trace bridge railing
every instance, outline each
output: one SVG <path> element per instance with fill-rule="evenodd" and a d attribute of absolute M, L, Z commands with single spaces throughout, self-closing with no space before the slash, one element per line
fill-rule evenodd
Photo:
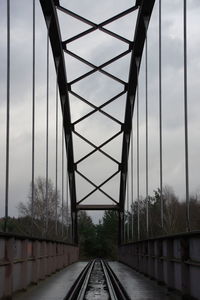
<path fill-rule="evenodd" d="M 24 290 L 31 284 L 37 284 L 39 280 L 46 279 L 44 278 L 78 260 L 79 254 L 79 250 L 77 246 L 57 241 L 33 238 L 3 233 L 0 233 L 0 298 L 7 298 L 11 297 L 13 293 L 20 290 Z"/>
<path fill-rule="evenodd" d="M 161 237 L 122 245 L 119 248 L 119 260 L 135 269 L 135 270 L 144 274 L 144 275 L 156 280 L 160 284 L 164 284 L 170 289 L 176 290 L 188 298 L 185 299 L 191 299 L 188 297 L 193 297 L 195 299 L 199 299 L 200 291 L 200 287 L 197 283 L 196 279 L 200 277 L 200 231 L 194 232 Z"/>

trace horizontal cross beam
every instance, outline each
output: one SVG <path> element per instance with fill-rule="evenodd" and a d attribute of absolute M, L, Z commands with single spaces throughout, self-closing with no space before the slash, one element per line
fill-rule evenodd
<path fill-rule="evenodd" d="M 77 210 L 118 210 L 119 208 L 119 206 L 117 205 L 77 205 Z"/>

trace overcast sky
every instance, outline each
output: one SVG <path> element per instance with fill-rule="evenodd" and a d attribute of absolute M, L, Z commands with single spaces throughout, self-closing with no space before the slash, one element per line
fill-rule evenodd
<path fill-rule="evenodd" d="M 9 215 L 17 215 L 17 204 L 21 201 L 26 202 L 27 198 L 31 176 L 31 127 L 32 85 L 32 0 L 11 0 L 11 105 L 10 128 L 10 176 L 9 199 Z M 183 1 L 179 0 L 170 1 L 162 0 L 162 56 L 163 120 L 163 184 L 172 186 L 176 194 L 183 200 L 185 196 L 184 151 L 184 122 L 183 73 Z M 199 0 L 188 0 L 188 87 L 189 155 L 190 194 L 200 193 L 199 169 L 200 161 L 199 155 L 200 145 L 199 133 L 200 129 L 199 115 L 200 111 L 199 91 L 200 63 L 199 59 L 200 47 L 200 28 L 199 24 L 200 4 Z M 148 96 L 149 118 L 149 195 L 159 186 L 159 122 L 158 105 L 159 101 L 158 78 L 158 4 L 156 0 L 148 32 Z M 36 177 L 45 175 L 45 152 L 46 142 L 45 138 L 46 114 L 46 27 L 40 6 L 39 1 L 36 1 L 36 158 L 35 167 Z M 5 181 L 6 98 L 6 0 L 0 0 L 0 142 L 0 204 L 1 216 L 4 216 Z M 100 31 L 95 31 L 89 35 L 71 43 L 68 49 L 88 60 L 95 65 L 99 65 L 116 55 L 128 49 L 126 44 Z M 104 0 L 100 1 L 86 0 L 82 1 L 74 0 L 69 1 L 61 0 L 60 4 L 94 22 L 99 23 L 112 16 L 134 5 L 135 1 Z M 123 85 L 98 72 L 73 85 L 73 91 L 84 97 L 95 105 L 100 105 L 123 90 Z M 78 132 L 91 140 L 94 144 L 99 145 L 120 130 L 120 126 L 100 113 L 96 113 L 75 127 Z M 80 171 L 93 180 L 95 184 L 99 184 L 117 170 L 117 165 L 97 151 L 96 153 L 80 164 Z M 140 126 L 140 194 L 145 196 L 145 63 L 143 58 L 140 74 L 139 94 Z M 53 60 L 50 54 L 50 105 L 49 176 L 55 183 L 55 109 L 56 79 Z M 135 22 L 137 17 L 137 11 L 105 27 L 131 40 L 133 39 Z M 64 40 L 90 27 L 58 11 L 61 28 L 62 39 Z M 68 55 L 65 55 L 68 82 L 72 80 L 92 69 Z M 126 82 L 128 78 L 130 54 L 121 59 L 104 69 Z M 126 94 L 103 109 L 123 123 Z M 72 122 L 89 112 L 92 108 L 70 95 L 70 101 Z M 94 149 L 73 134 L 75 161 Z M 102 149 L 120 162 L 122 134 L 116 140 Z M 77 195 L 78 201 L 94 188 L 77 175 L 76 179 L 77 187 Z M 102 188 L 118 201 L 119 191 L 119 175 Z M 136 197 L 136 115 L 133 120 L 134 136 L 134 177 L 133 181 L 134 193 L 134 201 Z M 85 203 L 112 203 L 98 191 L 92 195 Z M 59 189 L 61 190 L 61 115 L 59 111 Z M 63 195 L 66 202 L 66 187 Z"/>

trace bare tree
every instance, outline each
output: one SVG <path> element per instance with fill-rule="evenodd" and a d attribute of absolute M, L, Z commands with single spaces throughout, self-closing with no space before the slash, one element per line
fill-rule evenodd
<path fill-rule="evenodd" d="M 181 217 L 179 213 L 180 211 L 180 203 L 178 198 L 175 194 L 173 188 L 170 186 L 166 185 L 163 189 L 164 209 L 164 230 L 166 234 L 169 234 L 178 232 L 179 227 L 180 223 L 180 217 Z"/>
<path fill-rule="evenodd" d="M 20 202 L 18 206 L 19 213 L 21 217 L 29 217 L 33 220 L 34 230 L 35 232 L 39 232 L 43 237 L 45 233 L 48 237 L 51 232 L 53 227 L 55 227 L 55 223 L 59 220 L 60 214 L 61 216 L 60 199 L 59 192 L 57 192 L 51 180 L 49 179 L 47 184 L 48 192 L 46 198 L 46 179 L 39 177 L 35 180 L 34 187 L 34 198 L 32 204 L 32 184 L 30 184 L 30 190 L 28 196 L 28 200 L 26 203 Z"/>

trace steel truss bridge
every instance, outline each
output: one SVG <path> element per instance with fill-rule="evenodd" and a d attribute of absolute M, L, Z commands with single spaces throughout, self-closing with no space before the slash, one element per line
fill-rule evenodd
<path fill-rule="evenodd" d="M 123 218 L 126 188 L 128 158 L 132 126 L 132 119 L 134 108 L 137 84 L 137 75 L 139 71 L 148 25 L 153 7 L 155 1 L 144 2 L 141 6 L 140 1 L 136 1 L 135 5 L 129 9 L 99 24 L 96 24 L 70 11 L 63 7 L 58 2 L 41 1 L 41 4 L 46 22 L 53 53 L 56 69 L 63 115 L 63 124 L 64 128 L 68 162 L 68 166 L 69 186 L 71 198 L 72 219 L 74 236 L 74 241 L 77 241 L 77 210 L 106 210 L 111 209 L 119 211 L 120 236 L 123 235 Z M 94 65 L 83 58 L 68 50 L 68 46 L 71 42 L 76 40 L 97 30 L 99 30 L 119 40 L 128 46 L 128 50 L 125 51 L 105 62 L 99 66 Z M 120 83 L 122 88 L 121 92 L 99 106 L 97 106 L 73 91 L 73 85 L 96 72 L 100 72 L 106 76 Z M 99 146 L 97 146 L 76 131 L 75 125 L 79 123 L 96 112 L 100 112 L 118 124 L 120 128 L 118 132 Z M 79 163 L 87 159 L 96 152 L 97 150 L 117 164 L 117 171 L 99 185 L 97 185 L 91 180 L 79 171 Z M 135 34 L 133 42 L 128 40 L 103 27 L 130 13 L 138 9 L 138 16 Z M 62 40 L 56 10 L 60 10 L 89 25 L 89 29 L 65 41 Z M 64 57 L 64 51 L 92 68 L 92 70 L 79 77 L 75 78 L 71 83 L 67 81 Z M 129 78 L 128 83 L 104 70 L 105 67 L 116 61 L 131 52 L 131 58 Z M 91 112 L 87 114 L 73 123 L 71 122 L 69 100 L 69 93 L 70 93 L 93 108 Z M 126 92 L 126 98 L 125 119 L 123 123 L 104 111 L 103 108 L 107 105 L 116 100 Z M 74 133 L 94 148 L 93 150 L 78 161 L 74 162 L 72 133 Z M 121 161 L 117 161 L 114 157 L 106 153 L 102 148 L 114 139 L 118 137 L 123 132 L 122 152 Z M 76 193 L 75 172 L 76 172 L 91 184 L 95 188 L 87 195 L 77 202 Z M 102 190 L 101 187 L 118 174 L 120 172 L 120 192 L 119 199 L 114 199 Z M 85 199 L 98 190 L 105 195 L 114 203 L 111 205 L 102 205 L 101 203 L 90 205 L 83 205 Z"/>
<path fill-rule="evenodd" d="M 31 142 L 29 146 L 30 178 L 31 183 L 28 206 L 21 205 L 21 211 L 27 209 L 30 220 L 30 239 L 36 239 L 32 230 L 38 217 L 45 226 L 41 230 L 43 239 L 49 238 L 48 233 L 53 231 L 55 240 L 62 239 L 73 244 L 74 250 L 70 248 L 71 262 L 77 260 L 78 252 L 76 246 L 78 242 L 78 211 L 102 211 L 113 210 L 118 212 L 119 259 L 150 276 L 145 266 L 153 264 L 153 257 L 170 257 L 176 243 L 180 243 L 182 251 L 180 258 L 184 280 L 182 284 L 187 286 L 185 276 L 189 276 L 189 271 L 184 269 L 186 255 L 188 264 L 192 264 L 199 275 L 199 254 L 194 258 L 189 257 L 193 250 L 188 250 L 191 244 L 199 249 L 199 238 L 197 218 L 190 206 L 193 200 L 199 209 L 197 195 L 194 200 L 190 195 L 190 179 L 189 175 L 190 163 L 189 143 L 193 136 L 189 134 L 188 89 L 188 26 L 186 0 L 181 3 L 182 7 L 177 20 L 181 19 L 181 49 L 177 56 L 182 55 L 181 69 L 182 83 L 180 92 L 182 101 L 177 110 L 177 119 L 182 118 L 182 156 L 178 171 L 171 169 L 173 179 L 182 176 L 183 183 L 181 188 L 185 204 L 181 206 L 184 211 L 184 234 L 167 239 L 167 226 L 165 205 L 166 197 L 164 183 L 163 151 L 164 147 L 163 136 L 165 128 L 163 118 L 165 108 L 170 115 L 170 110 L 163 102 L 164 98 L 163 91 L 168 83 L 164 82 L 162 60 L 166 55 L 163 42 L 165 38 L 164 15 L 160 0 L 137 0 L 123 10 L 113 8 L 114 13 L 103 19 L 88 17 L 90 8 L 82 15 L 80 9 L 76 12 L 70 9 L 65 0 L 32 0 L 30 11 L 32 28 L 28 32 L 32 51 L 30 55 L 31 85 L 29 96 L 20 94 L 19 98 L 30 97 L 32 102 L 25 114 L 29 114 L 29 121 L 23 127 L 30 127 Z M 12 204 L 11 181 L 17 183 L 20 179 L 20 168 L 29 163 L 25 155 L 18 159 L 17 169 L 12 164 L 13 153 L 17 153 L 17 138 L 12 139 L 15 134 L 15 128 L 11 130 L 13 97 L 11 91 L 13 79 L 19 82 L 12 66 L 12 46 L 23 39 L 19 32 L 13 32 L 12 22 L 18 17 L 14 10 L 16 4 L 8 1 L 2 2 L 4 38 L 3 53 L 1 63 L 5 74 L 3 95 L 5 99 L 2 113 L 5 129 L 3 158 L 5 169 L 0 179 L 5 182 L 5 197 L 1 204 L 5 212 L 1 215 L 2 239 L 7 239 L 12 233 L 10 215 L 16 216 L 16 211 L 10 212 Z M 150 180 L 157 176 L 157 195 L 159 202 L 157 220 L 162 238 L 151 235 L 151 224 L 155 221 L 150 214 Z M 45 180 L 40 179 L 44 189 L 44 204 L 42 208 L 42 217 L 37 216 L 37 202 L 36 175 L 40 175 L 41 163 L 37 163 L 36 159 L 43 161 Z M 151 109 L 157 111 L 158 121 L 156 131 L 157 137 L 156 168 L 150 161 L 152 120 Z M 151 17 L 156 8 L 157 24 L 154 23 L 154 35 L 157 34 L 156 59 L 149 56 L 148 45 L 152 46 L 148 33 Z M 55 199 L 59 198 L 59 179 L 61 182 L 61 203 L 50 201 L 52 191 L 49 182 L 53 167 L 55 171 Z M 131 34 L 121 34 L 119 23 L 126 18 L 132 25 Z M 151 67 L 158 69 L 156 81 L 157 89 L 151 86 L 149 71 Z M 38 10 L 46 22 L 47 34 L 42 26 L 40 31 L 41 22 L 37 27 L 37 18 Z M 164 279 L 163 267 L 159 259 L 154 271 Z M 167 265 L 168 286 L 173 285 L 170 278 L 176 271 Z M 124 69 L 112 67 L 125 60 L 127 76 L 123 76 Z M 39 122 L 46 121 L 45 133 L 41 139 Z M 145 122 L 140 128 L 140 102 L 143 109 Z M 40 51 L 40 36 L 44 33 L 48 37 Z M 179 75 L 175 78 L 172 89 L 180 88 Z M 17 173 L 17 180 L 11 180 L 11 171 L 14 167 Z M 197 295 L 198 291 L 190 292 L 191 287 L 185 286 L 185 293 Z M 130 251 L 140 258 L 138 262 L 131 260 Z M 40 77 L 42 73 L 46 74 L 46 82 L 40 85 Z M 153 95 L 157 100 L 157 106 L 153 106 L 149 99 Z M 64 35 L 68 25 L 73 33 L 69 36 Z M 46 148 L 42 159 L 39 142 Z M 145 194 L 144 201 L 140 201 L 141 185 Z M 55 166 L 51 167 L 53 146 L 55 150 L 54 160 Z M 73 22 L 80 25 L 79 31 L 73 30 Z M 37 107 L 38 97 L 46 106 Z M 141 150 L 141 134 L 146 146 Z M 39 66 L 42 54 L 46 62 Z M 36 262 L 39 256 L 35 246 L 31 246 L 37 254 Z M 104 43 L 109 40 L 110 44 L 103 49 Z M 52 77 L 55 83 L 52 97 Z M 170 201 L 176 200 L 172 191 Z M 137 244 L 130 246 L 126 244 L 133 241 Z M 22 53 L 29 46 L 25 43 Z M 142 72 L 144 82 L 139 81 Z M 27 89 L 21 82 L 21 90 Z M 51 133 L 52 127 L 55 133 L 54 139 Z M 69 66 L 70 61 L 75 62 L 73 66 Z M 141 103 L 141 93 L 145 102 Z M 60 251 L 65 251 L 59 243 Z M 150 257 L 145 263 L 145 255 Z M 53 96 L 56 102 L 52 104 Z M 23 176 L 28 176 L 24 170 Z M 151 237 L 157 240 L 147 240 Z M 168 95 L 173 91 L 167 90 Z M 144 155 L 141 162 L 142 150 Z M 144 171 L 140 172 L 143 164 Z M 15 105 L 13 111 L 18 110 Z M 122 114 L 122 118 L 115 115 Z M 8 250 L 12 248 L 9 243 Z M 54 246 L 50 245 L 52 252 Z"/>

